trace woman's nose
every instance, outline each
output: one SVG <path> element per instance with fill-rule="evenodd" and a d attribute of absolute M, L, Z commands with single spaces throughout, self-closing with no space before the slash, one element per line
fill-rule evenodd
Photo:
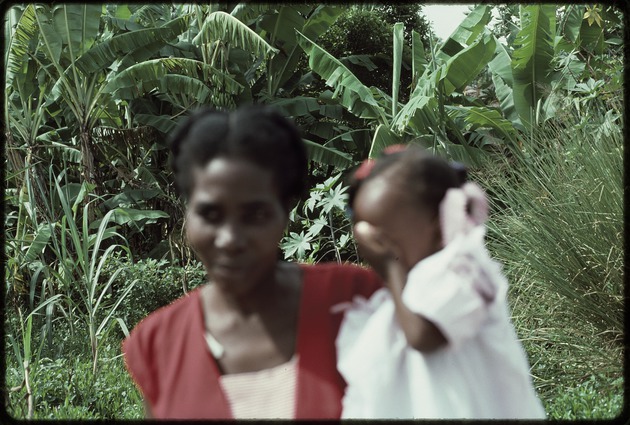
<path fill-rule="evenodd" d="M 229 223 L 226 223 L 218 229 L 215 240 L 215 245 L 218 249 L 230 251 L 241 250 L 244 246 L 244 236 L 241 228 L 237 225 Z"/>

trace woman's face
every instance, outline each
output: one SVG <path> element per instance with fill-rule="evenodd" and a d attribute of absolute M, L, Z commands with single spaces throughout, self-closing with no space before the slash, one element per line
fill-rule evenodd
<path fill-rule="evenodd" d="M 409 195 L 397 184 L 390 184 L 384 174 L 366 182 L 358 191 L 353 203 L 353 218 L 354 222 L 365 221 L 376 227 L 389 242 L 395 246 L 400 254 L 402 263 L 406 270 L 410 270 L 416 263 L 434 253 L 440 249 L 440 243 L 439 220 L 420 208 L 409 199 Z M 378 264 L 379 260 L 369 247 L 359 245 L 362 254 L 368 262 Z"/>
<path fill-rule="evenodd" d="M 212 160 L 204 167 L 193 170 L 194 180 L 187 210 L 186 234 L 189 242 L 202 262 L 211 281 L 236 294 L 244 294 L 263 280 L 269 277 L 274 270 L 277 262 L 278 245 L 288 221 L 288 214 L 282 202 L 271 171 L 243 159 L 218 157 Z"/>

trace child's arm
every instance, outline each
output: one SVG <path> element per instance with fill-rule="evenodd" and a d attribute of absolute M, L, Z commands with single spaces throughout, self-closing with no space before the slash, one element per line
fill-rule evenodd
<path fill-rule="evenodd" d="M 388 262 L 387 267 L 387 275 L 385 280 L 391 292 L 395 306 L 397 318 L 409 345 L 418 351 L 426 353 L 431 352 L 446 345 L 447 341 L 443 334 L 433 323 L 422 316 L 410 310 L 402 301 L 402 292 L 406 282 L 407 274 L 399 262 L 395 258 L 391 258 Z"/>
<path fill-rule="evenodd" d="M 402 293 L 407 277 L 407 271 L 398 259 L 401 256 L 396 253 L 397 249 L 380 231 L 373 226 L 365 222 L 358 222 L 354 228 L 354 234 L 362 249 L 362 254 L 377 272 L 382 276 L 390 290 L 395 304 L 397 318 L 409 345 L 420 352 L 431 352 L 445 345 L 447 341 L 443 334 L 433 323 L 422 316 L 408 309 L 402 300 Z"/>

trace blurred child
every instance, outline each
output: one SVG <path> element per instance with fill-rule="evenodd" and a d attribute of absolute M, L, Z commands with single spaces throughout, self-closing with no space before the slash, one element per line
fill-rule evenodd
<path fill-rule="evenodd" d="M 357 171 L 350 190 L 350 203 L 353 215 L 355 237 L 362 255 L 386 281 L 386 288 L 379 289 L 369 300 L 357 297 L 347 309 L 337 341 L 338 368 L 348 384 L 343 401 L 342 418 L 530 418 L 545 418 L 545 411 L 535 393 L 529 373 L 528 361 L 511 323 L 506 299 L 507 283 L 499 264 L 491 259 L 484 243 L 488 207 L 484 192 L 476 184 L 465 181 L 466 173 L 462 166 L 453 166 L 419 148 L 397 147 L 376 161 L 365 162 Z"/>

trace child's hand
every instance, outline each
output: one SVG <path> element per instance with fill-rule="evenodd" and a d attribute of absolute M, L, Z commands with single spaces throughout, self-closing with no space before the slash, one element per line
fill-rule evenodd
<path fill-rule="evenodd" d="M 360 253 L 365 259 L 374 269 L 378 273 L 387 280 L 390 271 L 393 265 L 395 267 L 401 264 L 400 257 L 397 246 L 393 243 L 381 229 L 365 221 L 359 221 L 354 226 L 354 235 L 359 247 Z"/>

